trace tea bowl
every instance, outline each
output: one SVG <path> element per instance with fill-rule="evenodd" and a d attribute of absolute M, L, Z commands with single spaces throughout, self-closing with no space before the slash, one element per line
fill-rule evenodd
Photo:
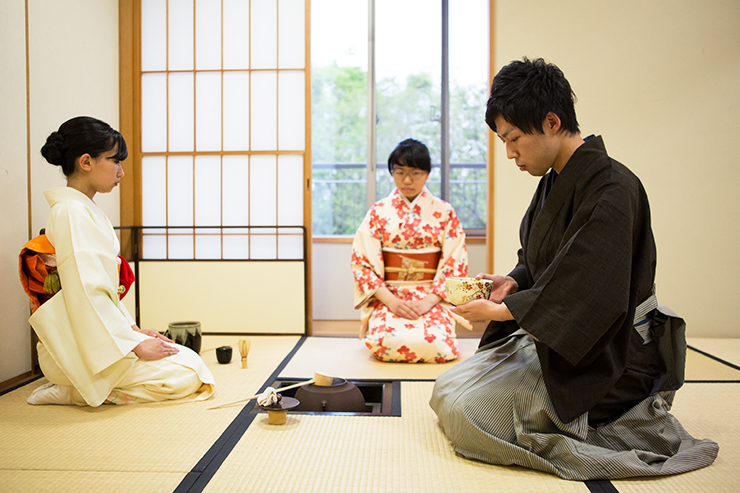
<path fill-rule="evenodd" d="M 446 279 L 446 292 L 448 300 L 453 304 L 460 305 L 478 299 L 489 299 L 493 286 L 493 281 L 485 279 L 479 279 L 467 277 L 454 277 Z"/>

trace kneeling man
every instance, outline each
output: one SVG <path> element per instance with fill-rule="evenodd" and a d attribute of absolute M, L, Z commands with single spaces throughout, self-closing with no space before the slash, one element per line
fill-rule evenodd
<path fill-rule="evenodd" d="M 639 179 L 623 165 L 608 156 L 601 136 L 581 137 L 574 109 L 575 96 L 561 69 L 540 59 L 526 59 L 504 66 L 493 80 L 485 121 L 506 146 L 507 155 L 523 171 L 542 178 L 521 224 L 518 264 L 508 275 L 480 275 L 495 282 L 490 300 L 477 300 L 455 308 L 455 313 L 469 320 L 491 320 L 476 354 L 439 377 L 430 403 L 456 450 L 467 457 L 502 465 L 515 464 L 557 474 L 572 480 L 605 479 L 673 474 L 707 466 L 715 460 L 719 448 L 713 441 L 693 439 L 669 411 L 675 391 L 683 384 L 685 353 L 684 322 L 656 300 L 654 289 L 656 254 L 647 195 Z"/>

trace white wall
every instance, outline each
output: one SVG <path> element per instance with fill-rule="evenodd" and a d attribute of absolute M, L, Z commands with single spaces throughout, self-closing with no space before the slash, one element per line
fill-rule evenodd
<path fill-rule="evenodd" d="M 2 91 L 0 110 L 0 262 L 2 275 L 0 282 L 0 332 L 2 339 L 0 346 L 0 383 L 31 370 L 31 334 L 27 320 L 30 313 L 28 300 L 17 279 L 19 250 L 28 239 L 29 223 L 33 236 L 45 225 L 48 208 L 42 191 L 66 183 L 61 171 L 45 162 L 39 152 L 48 134 L 69 118 L 80 115 L 95 116 L 116 127 L 118 123 L 118 2 L 114 0 L 34 0 L 28 2 L 28 49 L 30 90 L 26 91 L 26 24 L 24 0 L 0 0 L 0 87 Z M 118 222 L 118 191 L 108 195 L 95 198 L 114 223 Z M 30 124 L 30 177 L 27 169 L 27 123 Z M 27 91 L 31 110 L 26 112 Z M 27 190 L 30 182 L 30 209 Z"/>
<path fill-rule="evenodd" d="M 118 0 L 34 0 L 29 2 L 30 106 L 32 209 L 32 223 L 34 235 L 45 225 L 48 214 L 48 205 L 42 193 L 45 189 L 66 185 L 66 180 L 58 167 L 49 165 L 38 152 L 49 134 L 70 117 L 84 115 L 99 118 L 117 129 L 119 114 L 118 36 Z M 118 189 L 109 194 L 98 195 L 95 199 L 114 224 L 118 224 L 119 212 Z"/>
<path fill-rule="evenodd" d="M 609 154 L 629 167 L 641 178 L 651 201 L 653 227 L 658 249 L 657 293 L 659 300 L 686 318 L 689 337 L 737 337 L 739 333 L 733 310 L 740 291 L 736 285 L 740 274 L 740 178 L 737 153 L 740 130 L 735 120 L 740 111 L 740 3 L 735 0 L 650 0 L 541 2 L 536 0 L 496 0 L 496 70 L 513 59 L 542 57 L 561 67 L 578 97 L 576 108 L 583 135 L 602 134 Z M 506 273 L 511 267 L 518 244 L 517 229 L 538 180 L 518 171 L 497 142 L 495 188 L 495 270 Z"/>
<path fill-rule="evenodd" d="M 28 238 L 27 173 L 26 130 L 25 39 L 24 1 L 1 0 L 0 5 L 0 87 L 3 93 L 0 109 L 0 232 L 0 271 L 3 275 L 0 279 L 0 332 L 2 339 L 0 346 L 0 383 L 30 370 L 31 360 L 30 344 L 31 339 L 27 321 L 29 313 L 29 303 L 18 279 L 18 252 Z"/>

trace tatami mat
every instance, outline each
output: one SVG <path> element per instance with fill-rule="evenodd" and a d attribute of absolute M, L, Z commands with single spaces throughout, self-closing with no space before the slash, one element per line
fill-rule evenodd
<path fill-rule="evenodd" d="M 740 338 L 736 339 L 723 339 L 701 338 L 687 338 L 687 344 L 692 347 L 698 350 L 712 355 L 736 366 L 740 366 Z"/>
<path fill-rule="evenodd" d="M 240 407 L 209 411 L 208 407 L 246 397 L 256 392 L 300 339 L 296 336 L 272 336 L 268 337 L 253 337 L 248 369 L 241 369 L 238 353 L 230 365 L 218 365 L 214 351 L 202 351 L 203 357 L 215 376 L 217 384 L 215 396 L 210 400 L 185 404 L 147 404 L 127 406 L 104 405 L 97 408 L 66 406 L 30 406 L 25 402 L 33 389 L 47 381 L 43 378 L 0 397 L 0 470 L 3 476 L 23 477 L 23 472 L 57 471 L 49 478 L 56 478 L 52 484 L 60 488 L 65 485 L 63 471 L 99 471 L 129 473 L 158 472 L 179 473 L 180 479 L 193 468 L 219 437 L 240 411 Z M 203 345 L 236 344 L 236 337 L 207 337 Z M 93 478 L 95 475 L 77 475 L 78 478 Z M 152 476 L 159 482 L 161 476 Z"/>
<path fill-rule="evenodd" d="M 286 426 L 268 426 L 266 414 L 256 414 L 250 424 L 241 405 L 211 411 L 206 408 L 246 398 L 265 385 L 299 342 L 298 336 L 249 336 L 252 343 L 248 369 L 242 371 L 236 344 L 239 336 L 205 336 L 201 353 L 217 380 L 217 395 L 211 400 L 199 403 L 81 408 L 61 406 L 28 406 L 25 401 L 33 389 L 45 382 L 45 378 L 0 396 L 0 492 L 98 492 L 117 491 L 166 492 L 178 491 L 243 492 L 288 489 L 294 491 L 406 491 L 589 492 L 587 485 L 516 467 L 499 467 L 457 457 L 428 404 L 435 377 L 453 365 L 378 363 L 356 338 L 307 338 L 280 373 L 283 377 L 310 378 L 316 370 L 351 379 L 401 380 L 401 417 L 329 416 L 290 414 Z M 688 383 L 679 391 L 673 410 L 689 432 L 698 438 L 712 438 L 721 444 L 716 464 L 698 471 L 666 478 L 614 481 L 604 490 L 624 493 L 707 492 L 740 491 L 734 476 L 740 468 L 740 427 L 735 420 L 740 402 L 740 382 L 740 371 L 691 349 L 687 355 L 686 379 L 703 383 Z M 217 365 L 213 348 L 222 345 L 235 346 L 232 364 Z M 474 353 L 477 339 L 460 340 L 462 360 Z M 732 361 L 736 340 L 722 340 L 723 360 Z M 711 352 L 710 342 L 689 340 L 690 344 Z"/>
<path fill-rule="evenodd" d="M 208 408 L 248 397 L 256 393 L 267 378 L 291 351 L 299 340 L 301 336 L 204 336 L 201 355 L 213 374 L 217 384 L 215 397 L 206 402 Z M 248 365 L 247 369 L 242 369 L 240 356 L 237 345 L 239 338 L 251 340 L 251 348 L 247 358 Z M 218 364 L 216 357 L 215 348 L 221 346 L 232 346 L 232 361 L 226 365 Z"/>
<path fill-rule="evenodd" d="M 181 481 L 183 474 L 166 472 L 158 473 L 147 472 L 143 473 L 127 472 L 87 471 L 30 470 L 16 471 L 0 470 L 0 492 L 47 493 L 112 493 L 129 492 L 152 493 L 173 491 Z M 166 470 L 166 463 L 159 466 Z M 150 459 L 159 463 L 159 459 Z"/>
<path fill-rule="evenodd" d="M 731 381 L 740 382 L 740 370 L 716 360 L 706 355 L 688 348 L 686 355 L 687 360 L 686 364 L 685 381 Z"/>
<path fill-rule="evenodd" d="M 428 405 L 433 382 L 404 382 L 401 389 L 403 416 L 399 418 L 384 417 L 323 416 L 290 414 L 285 426 L 268 425 L 266 414 L 258 415 L 229 456 L 205 488 L 205 492 L 283 491 L 330 492 L 414 492 L 443 491 L 550 492 L 589 492 L 584 483 L 563 481 L 554 476 L 516 467 L 498 467 L 463 459 L 455 454 L 450 444 L 437 424 L 436 416 Z"/>
<path fill-rule="evenodd" d="M 471 338 L 458 338 L 458 346 L 461 356 L 456 360 L 444 364 L 426 363 L 391 363 L 381 362 L 374 358 L 370 352 L 358 338 L 314 337 L 307 340 L 281 373 L 281 377 L 310 378 L 317 372 L 348 379 L 434 380 L 443 372 L 470 356 L 477 350 L 479 340 Z"/>
<path fill-rule="evenodd" d="M 443 364 L 425 364 L 385 363 L 377 361 L 357 338 L 316 337 L 308 339 L 281 373 L 282 378 L 311 378 L 316 371 L 339 377 L 353 379 L 434 380 L 443 372 L 475 353 L 478 346 L 478 339 L 458 339 L 461 356 L 457 360 Z M 740 370 L 727 365 L 696 351 L 689 349 L 687 355 L 686 380 L 717 381 L 740 381 Z"/>

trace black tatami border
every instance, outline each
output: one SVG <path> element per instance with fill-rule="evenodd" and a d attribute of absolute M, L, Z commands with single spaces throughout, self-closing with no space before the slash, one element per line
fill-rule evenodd
<path fill-rule="evenodd" d="M 201 493 L 239 441 L 256 416 L 251 412 L 256 403 L 256 398 L 249 401 L 226 429 L 201 459 L 185 477 L 174 491 L 174 493 Z M 262 386 L 257 393 L 262 393 L 279 375 L 307 339 L 304 334 L 287 356 L 282 361 Z"/>
<path fill-rule="evenodd" d="M 584 483 L 591 493 L 619 493 L 612 483 L 608 480 L 587 480 L 589 481 L 584 481 Z"/>
<path fill-rule="evenodd" d="M 737 370 L 740 370 L 740 366 L 736 365 L 718 357 L 704 351 L 698 349 L 690 345 L 687 345 L 687 349 L 690 349 L 707 357 L 723 364 Z"/>
<path fill-rule="evenodd" d="M 256 398 L 247 403 L 237 416 L 229 425 L 201 459 L 183 479 L 173 493 L 201 493 L 232 451 L 258 414 L 252 412 L 256 404 Z M 308 336 L 303 335 L 293 348 L 263 384 L 257 393 L 261 393 L 272 383 L 279 378 L 281 373 L 306 341 Z M 392 417 L 401 416 L 401 380 L 380 379 L 392 382 Z"/>
<path fill-rule="evenodd" d="M 39 374 L 22 381 L 19 383 L 0 392 L 0 396 L 4 395 L 15 390 L 25 386 L 43 377 L 43 374 Z"/>
<path fill-rule="evenodd" d="M 257 400 L 250 400 L 200 460 L 182 480 L 173 493 L 201 493 L 229 455 L 258 414 L 252 412 Z M 263 392 L 273 382 L 278 379 L 281 373 L 309 337 L 303 334 L 293 348 L 285 357 L 257 393 Z M 416 382 L 435 381 L 430 379 L 393 379 L 392 416 L 401 416 L 400 385 L 402 381 Z M 591 493 L 619 493 L 614 485 L 608 480 L 583 481 Z M 687 344 L 687 348 L 727 366 L 740 371 L 740 366 L 734 364 Z M 39 375 L 0 392 L 0 396 L 36 381 L 44 375 Z M 686 383 L 740 383 L 740 380 L 686 380 Z"/>
<path fill-rule="evenodd" d="M 205 488 L 242 437 L 257 415 L 257 413 L 252 412 L 256 404 L 256 400 L 250 400 L 203 457 L 183 479 L 173 493 L 201 493 Z M 258 393 L 262 392 L 273 382 L 279 378 L 281 373 L 309 337 L 304 335 L 284 359 L 261 387 Z M 400 393 L 401 381 L 418 382 L 436 381 L 429 379 L 393 379 L 392 416 L 401 416 L 401 404 Z M 591 493 L 619 493 L 609 480 L 592 480 L 583 482 Z"/>
<path fill-rule="evenodd" d="M 718 357 L 689 345 L 687 345 L 687 349 L 689 349 L 711 359 L 731 368 L 735 369 L 740 371 L 740 366 L 734 364 Z M 734 380 L 720 380 L 716 379 L 704 380 L 690 380 L 686 379 L 684 383 L 701 384 L 703 383 L 708 384 L 735 384 L 740 383 L 740 379 Z"/>

